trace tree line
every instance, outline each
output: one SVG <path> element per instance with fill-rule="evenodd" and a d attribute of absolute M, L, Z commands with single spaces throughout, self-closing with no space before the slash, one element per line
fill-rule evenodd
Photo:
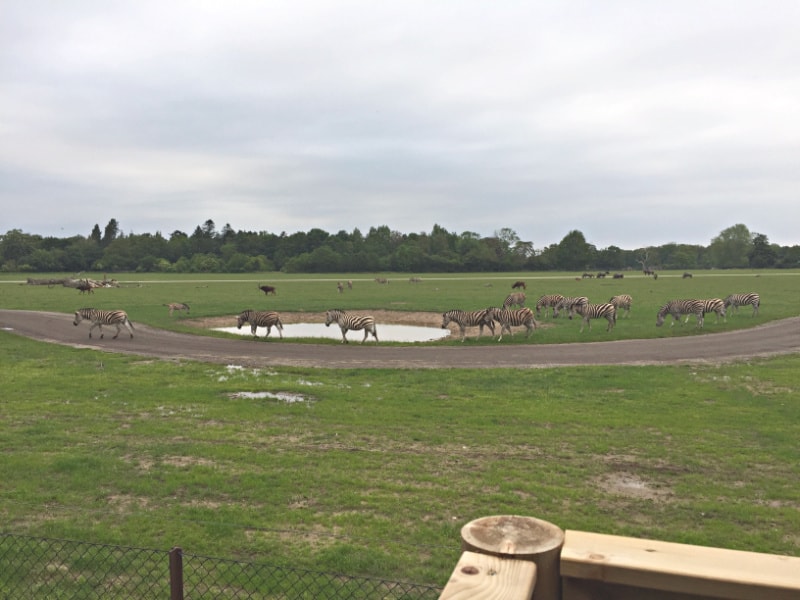
<path fill-rule="evenodd" d="M 46 237 L 13 229 L 0 236 L 0 269 L 4 272 L 222 272 L 235 273 L 269 271 L 293 273 L 377 272 L 456 272 L 563 271 L 614 271 L 638 269 L 753 268 L 800 268 L 800 246 L 782 246 L 771 244 L 765 234 L 750 232 L 745 225 L 738 224 L 721 231 L 708 246 L 672 243 L 644 248 L 624 249 L 614 246 L 600 249 L 588 242 L 579 230 L 570 231 L 559 243 L 538 249 L 507 227 L 486 238 L 472 232 L 455 233 L 435 224 L 429 233 L 401 233 L 386 226 L 372 227 L 365 235 L 358 229 L 331 234 L 316 228 L 306 232 L 286 233 L 236 231 L 228 224 L 219 230 L 211 219 L 199 226 L 190 234 L 177 230 L 166 237 L 160 233 L 124 234 L 116 219 L 111 219 L 103 230 L 96 223 L 88 236 Z"/>

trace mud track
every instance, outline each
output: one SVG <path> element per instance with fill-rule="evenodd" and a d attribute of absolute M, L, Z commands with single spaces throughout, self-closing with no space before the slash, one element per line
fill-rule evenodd
<path fill-rule="evenodd" d="M 567 344 L 506 346 L 502 344 L 450 346 L 438 345 L 387 346 L 373 344 L 300 344 L 277 340 L 263 341 L 225 339 L 171 332 L 138 324 L 132 340 L 124 329 L 117 340 L 110 338 L 115 330 L 106 328 L 106 337 L 89 339 L 86 324 L 74 328 L 71 315 L 47 312 L 0 310 L 0 329 L 37 340 L 76 347 L 176 360 L 181 359 L 256 367 L 285 366 L 340 368 L 539 368 L 582 365 L 620 365 L 673 364 L 691 362 L 719 363 L 780 354 L 800 353 L 800 316 L 772 322 L 749 329 L 703 335 L 645 340 L 625 340 Z"/>

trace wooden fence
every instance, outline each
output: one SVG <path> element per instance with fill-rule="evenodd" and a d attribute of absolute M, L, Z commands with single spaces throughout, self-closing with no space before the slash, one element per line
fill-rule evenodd
<path fill-rule="evenodd" d="M 439 600 L 483 599 L 506 600 L 629 600 L 646 598 L 650 600 L 800 600 L 800 558 L 566 530 L 536 518 L 519 516 L 492 516 L 469 522 L 461 531 L 463 553 Z"/>

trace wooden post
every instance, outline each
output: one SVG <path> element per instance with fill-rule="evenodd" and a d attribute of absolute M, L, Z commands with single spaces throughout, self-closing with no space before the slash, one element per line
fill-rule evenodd
<path fill-rule="evenodd" d="M 536 581 L 533 598 L 537 600 L 560 600 L 560 554 L 564 541 L 564 532 L 558 527 L 546 521 L 531 517 L 517 516 L 491 516 L 475 520 L 465 525 L 461 530 L 462 542 L 462 550 L 506 558 L 523 560 L 535 563 L 537 568 Z"/>
<path fill-rule="evenodd" d="M 170 600 L 184 600 L 183 577 L 182 548 L 176 546 L 171 549 L 169 553 L 170 590 Z"/>
<path fill-rule="evenodd" d="M 502 598 L 504 600 L 528 600 L 532 597 L 536 579 L 536 565 L 528 561 L 509 559 L 467 551 L 463 553 L 439 599 L 440 600 L 485 600 Z"/>

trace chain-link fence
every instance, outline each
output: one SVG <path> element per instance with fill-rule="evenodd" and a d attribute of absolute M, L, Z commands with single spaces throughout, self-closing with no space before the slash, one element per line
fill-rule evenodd
<path fill-rule="evenodd" d="M 0 534 L 0 596 L 3 600 L 62 599 L 78 600 L 111 599 L 231 600 L 268 599 L 382 599 L 436 599 L 442 590 L 431 586 L 369 578 L 354 577 L 186 554 L 179 547 L 168 551 L 144 549 L 6 534 Z"/>

